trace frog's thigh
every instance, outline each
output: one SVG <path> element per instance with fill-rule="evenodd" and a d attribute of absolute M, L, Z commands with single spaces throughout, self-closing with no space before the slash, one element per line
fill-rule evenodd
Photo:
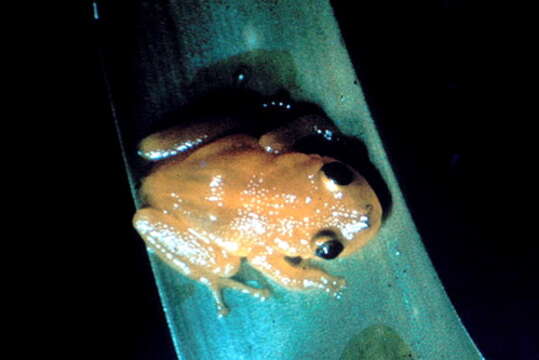
<path fill-rule="evenodd" d="M 149 135 L 141 141 L 138 147 L 139 155 L 148 160 L 155 161 L 182 154 L 187 155 L 203 145 L 208 143 L 224 133 L 239 126 L 239 122 L 232 118 L 224 117 L 217 119 L 212 118 L 202 119 L 196 119 L 178 126 Z"/>
<path fill-rule="evenodd" d="M 216 140 L 210 144 L 207 145 L 197 151 L 190 156 L 189 161 L 194 162 L 205 160 L 215 156 L 226 156 L 232 152 L 242 149 L 259 149 L 258 141 L 254 137 L 242 134 L 234 134 Z"/>
<path fill-rule="evenodd" d="M 240 258 L 229 254 L 225 251 L 198 234 L 194 229 L 190 227 L 188 221 L 179 219 L 152 208 L 145 208 L 137 211 L 133 220 L 133 224 L 149 248 L 153 250 L 160 258 L 185 275 L 198 281 L 202 277 L 231 277 L 239 270 Z"/>
<path fill-rule="evenodd" d="M 189 278 L 202 282 L 209 287 L 216 301 L 219 313 L 224 316 L 228 311 L 222 299 L 221 288 L 233 288 L 260 298 L 265 299 L 268 295 L 267 290 L 261 289 L 254 289 L 229 278 L 239 271 L 241 258 L 231 255 L 219 247 L 211 243 L 190 227 L 186 220 L 181 220 L 153 208 L 145 208 L 137 211 L 133 220 L 133 224 L 149 248 L 153 250 L 158 257 Z"/>

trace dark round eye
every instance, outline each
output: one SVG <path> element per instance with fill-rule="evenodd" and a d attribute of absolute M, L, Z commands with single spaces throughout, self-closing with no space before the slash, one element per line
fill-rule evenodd
<path fill-rule="evenodd" d="M 329 179 L 333 180 L 336 184 L 341 185 L 347 185 L 351 183 L 354 179 L 354 174 L 347 166 L 340 162 L 331 162 L 322 166 L 321 170 L 322 170 Z"/>
<path fill-rule="evenodd" d="M 337 257 L 342 251 L 343 249 L 343 245 L 337 240 L 331 240 L 326 242 L 325 242 L 318 247 L 315 252 L 316 256 L 320 257 L 324 259 L 333 259 Z"/>

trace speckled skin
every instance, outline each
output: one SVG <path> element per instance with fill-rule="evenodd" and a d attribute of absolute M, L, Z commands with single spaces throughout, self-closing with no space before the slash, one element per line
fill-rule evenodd
<path fill-rule="evenodd" d="M 332 276 L 319 269 L 309 266 L 308 259 L 317 258 L 316 249 L 328 239 L 327 230 L 335 235 L 344 247 L 338 257 L 347 256 L 364 246 L 380 228 L 382 211 L 377 196 L 364 178 L 352 169 L 353 181 L 346 185 L 338 185 L 321 170 L 322 165 L 337 161 L 331 158 L 289 151 L 291 142 L 290 130 L 279 130 L 257 139 L 244 135 L 231 135 L 206 144 L 202 142 L 186 156 L 178 156 L 169 149 L 178 147 L 174 139 L 174 130 L 167 130 L 165 137 L 153 135 L 142 142 L 140 148 L 140 154 L 164 154 L 151 172 L 143 181 L 140 192 L 146 206 L 137 211 L 133 220 L 134 226 L 147 244 L 159 257 L 181 273 L 208 286 L 214 295 L 220 316 L 229 313 L 220 293 L 222 288 L 234 288 L 265 300 L 270 293 L 265 289 L 256 289 L 229 278 L 238 272 L 241 259 L 245 258 L 256 269 L 283 287 L 293 290 L 320 289 L 338 297 L 345 284 L 345 279 Z M 197 144 L 196 137 L 190 137 L 190 142 Z M 289 261 L 298 256 L 302 261 Z"/>

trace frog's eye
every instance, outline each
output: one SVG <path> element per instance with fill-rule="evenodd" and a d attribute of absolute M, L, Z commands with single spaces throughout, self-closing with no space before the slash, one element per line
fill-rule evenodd
<path fill-rule="evenodd" d="M 338 185 L 347 185 L 351 183 L 354 179 L 354 174 L 347 166 L 340 162 L 336 161 L 324 164 L 321 169 L 327 177 L 332 180 Z"/>
<path fill-rule="evenodd" d="M 323 241 L 317 247 L 315 251 L 315 255 L 321 258 L 326 259 L 333 259 L 337 257 L 343 250 L 343 246 L 341 242 L 337 239 L 336 235 L 333 231 L 329 230 L 323 230 L 316 235 L 315 239 L 319 241 Z"/>
<path fill-rule="evenodd" d="M 324 259 L 333 259 L 337 257 L 342 251 L 343 249 L 343 245 L 337 240 L 331 240 L 326 242 L 325 242 L 318 247 L 315 252 L 316 256 L 320 257 Z"/>

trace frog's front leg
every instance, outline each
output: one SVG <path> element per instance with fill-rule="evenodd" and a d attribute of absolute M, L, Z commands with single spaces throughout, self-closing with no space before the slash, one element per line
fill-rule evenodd
<path fill-rule="evenodd" d="M 344 279 L 332 276 L 319 269 L 311 267 L 303 260 L 298 264 L 294 264 L 288 260 L 281 254 L 277 254 L 269 250 L 261 250 L 248 256 L 248 261 L 252 266 L 284 287 L 295 290 L 320 289 L 338 298 L 341 296 L 341 290 L 345 287 L 346 283 Z"/>
<path fill-rule="evenodd" d="M 209 287 L 216 302 L 220 317 L 229 313 L 222 297 L 222 288 L 232 288 L 252 295 L 263 300 L 269 295 L 268 290 L 252 288 L 229 278 L 239 271 L 241 258 L 231 255 L 216 245 L 211 243 L 208 234 L 189 226 L 188 221 L 179 219 L 163 212 L 152 208 L 144 208 L 137 211 L 133 220 L 134 226 L 149 248 L 153 250 L 158 257 L 186 276 L 202 283 Z"/>

